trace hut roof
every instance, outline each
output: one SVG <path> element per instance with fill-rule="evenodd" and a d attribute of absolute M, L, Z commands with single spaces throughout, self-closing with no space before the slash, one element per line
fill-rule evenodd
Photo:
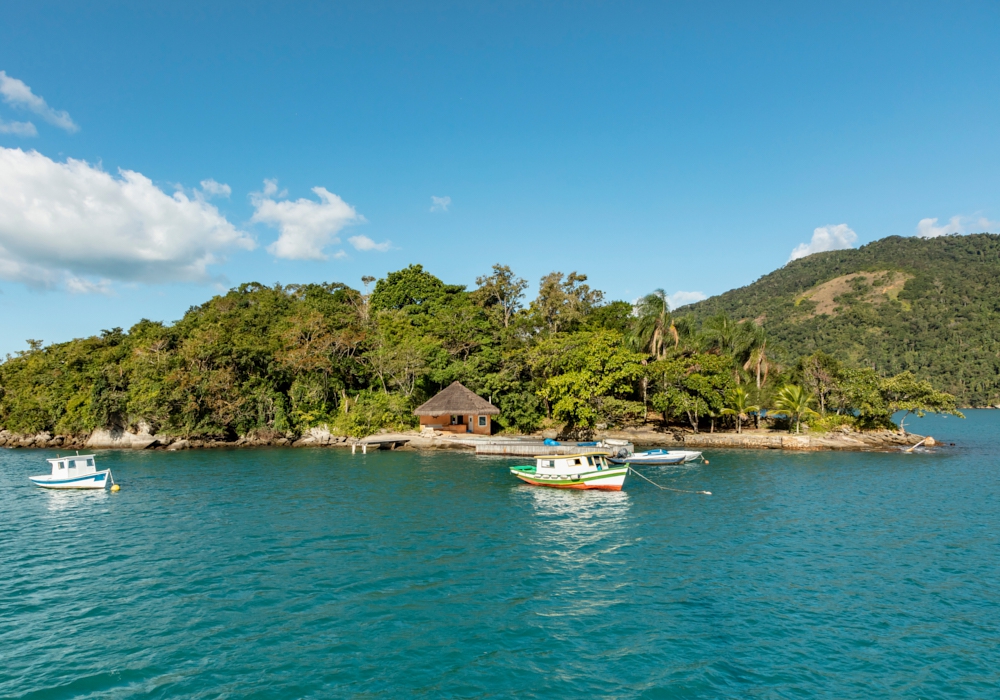
<path fill-rule="evenodd" d="M 477 415 L 496 415 L 501 412 L 498 408 L 465 387 L 460 382 L 456 381 L 420 406 L 414 411 L 415 415 L 436 416 L 457 414 L 464 415 L 468 414 Z"/>

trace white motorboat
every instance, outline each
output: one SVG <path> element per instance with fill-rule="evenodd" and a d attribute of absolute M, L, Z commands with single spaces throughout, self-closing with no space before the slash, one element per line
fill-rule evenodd
<path fill-rule="evenodd" d="M 639 452 L 626 455 L 616 455 L 608 460 L 615 464 L 672 465 L 686 463 L 703 457 L 702 453 L 697 451 L 675 450 L 654 449 L 643 452 Z"/>
<path fill-rule="evenodd" d="M 113 478 L 109 469 L 100 471 L 96 470 L 95 455 L 77 455 L 47 459 L 51 466 L 51 475 L 30 476 L 29 479 L 38 486 L 51 489 L 102 489 L 113 483 Z"/>

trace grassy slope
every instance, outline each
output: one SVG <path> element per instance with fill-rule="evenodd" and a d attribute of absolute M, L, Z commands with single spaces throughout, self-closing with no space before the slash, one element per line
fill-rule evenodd
<path fill-rule="evenodd" d="M 856 366 L 874 366 L 881 372 L 894 373 L 910 369 L 930 379 L 937 387 L 955 394 L 964 405 L 1000 404 L 1000 235 L 977 234 L 965 236 L 928 239 L 888 237 L 858 249 L 820 253 L 792 262 L 749 285 L 677 310 L 682 314 L 690 312 L 699 320 L 722 310 L 739 319 L 764 317 L 766 328 L 790 358 L 820 349 Z M 887 270 L 896 272 L 899 283 L 909 275 L 902 289 L 886 295 L 863 285 L 864 280 L 848 280 L 838 286 L 851 288 L 834 299 L 838 308 L 829 314 L 816 314 L 817 304 L 806 296 L 819 285 L 844 275 Z M 869 284 L 878 277 L 868 276 Z"/>

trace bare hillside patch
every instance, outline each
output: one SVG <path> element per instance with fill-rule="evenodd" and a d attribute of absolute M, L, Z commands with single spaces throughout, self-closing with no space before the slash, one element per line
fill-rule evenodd
<path fill-rule="evenodd" d="M 854 301 L 870 303 L 878 306 L 888 300 L 896 300 L 906 283 L 913 275 L 899 271 L 884 270 L 871 272 L 852 273 L 835 278 L 818 285 L 796 297 L 795 303 L 799 306 L 804 300 L 815 304 L 806 317 L 809 318 L 824 314 L 836 316 L 845 299 L 841 299 L 846 295 L 854 295 Z"/>

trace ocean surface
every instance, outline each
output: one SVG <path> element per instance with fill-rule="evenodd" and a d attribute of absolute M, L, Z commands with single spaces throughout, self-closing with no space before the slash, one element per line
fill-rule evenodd
<path fill-rule="evenodd" d="M 521 485 L 506 470 L 517 461 L 458 453 L 374 452 L 364 456 L 333 449 L 262 449 L 180 452 L 103 452 L 98 458 L 121 485 L 120 493 L 52 492 L 33 487 L 26 477 L 46 471 L 47 451 L 0 449 L 0 698 L 584 698 L 1000 698 L 1000 411 L 969 411 L 967 419 L 931 417 L 912 421 L 912 430 L 958 444 L 926 454 L 709 451 L 710 465 L 642 470 L 670 488 L 711 490 L 711 497 L 663 491 L 631 476 L 619 493 L 559 491 Z"/>

